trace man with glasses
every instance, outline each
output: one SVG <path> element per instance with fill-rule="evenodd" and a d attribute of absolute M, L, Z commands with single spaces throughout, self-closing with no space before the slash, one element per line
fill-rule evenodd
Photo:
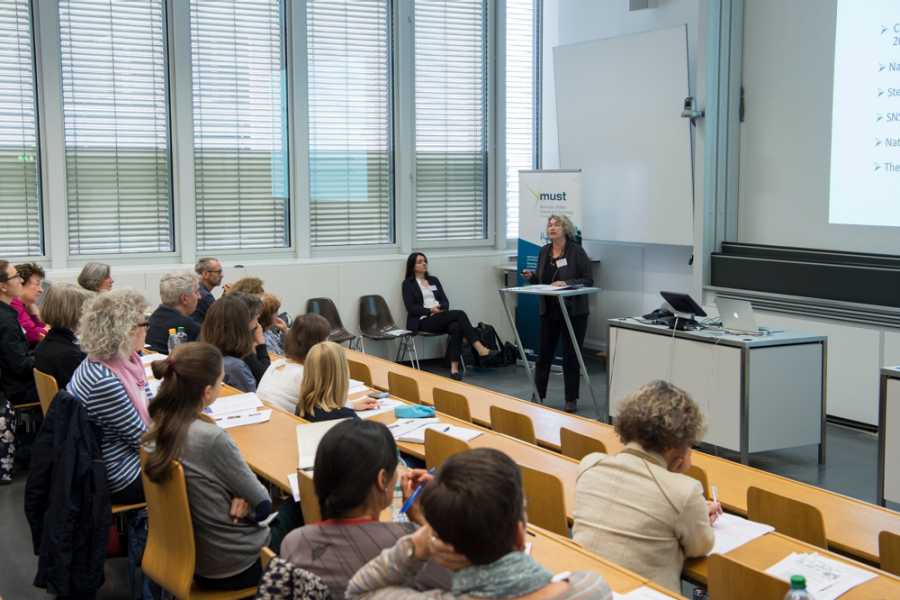
<path fill-rule="evenodd" d="M 196 309 L 191 316 L 197 323 L 202 323 L 209 308 L 215 301 L 215 297 L 211 293 L 213 289 L 221 284 L 223 277 L 223 269 L 221 261 L 216 258 L 210 257 L 204 257 L 199 259 L 195 265 L 195 271 L 200 278 L 199 289 L 200 297 Z"/>

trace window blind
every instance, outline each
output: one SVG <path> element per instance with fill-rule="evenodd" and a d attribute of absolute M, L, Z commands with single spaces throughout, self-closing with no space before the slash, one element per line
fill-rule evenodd
<path fill-rule="evenodd" d="M 59 0 L 60 37 L 67 189 L 69 252 L 73 255 L 170 251 L 174 249 L 172 215 L 164 4 L 162 0 Z"/>
<path fill-rule="evenodd" d="M 487 238 L 487 8 L 485 0 L 415 0 L 416 237 L 418 241 L 474 240 Z"/>
<path fill-rule="evenodd" d="M 394 242 L 393 209 L 393 158 L 391 66 L 391 13 L 389 0 L 309 0 L 307 5 L 309 129 L 310 156 L 309 163 L 310 187 L 311 240 L 314 247 L 388 243 Z"/>
<path fill-rule="evenodd" d="M 0 219 L 5 225 L 0 231 L 0 257 L 43 255 L 36 103 L 30 0 L 0 0 L 0 91 L 0 155 Z"/>
<path fill-rule="evenodd" d="M 281 0 L 191 0 L 191 34 L 193 85 L 194 167 L 196 209 L 196 241 L 198 250 L 281 248 L 290 246 L 289 194 L 284 27 L 284 14 Z"/>
<path fill-rule="evenodd" d="M 519 171 L 536 168 L 534 147 L 535 139 L 535 100 L 536 96 L 535 75 L 535 0 L 506 0 L 506 118 L 506 199 L 507 239 L 518 238 L 519 210 Z"/>

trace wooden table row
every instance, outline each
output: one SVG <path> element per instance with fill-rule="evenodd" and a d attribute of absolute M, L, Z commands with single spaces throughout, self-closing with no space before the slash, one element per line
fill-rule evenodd
<path fill-rule="evenodd" d="M 298 463 L 296 427 L 303 420 L 272 406 L 272 419 L 265 423 L 228 429 L 248 463 L 255 472 L 284 491 L 290 493 L 288 475 L 296 472 Z M 533 527 L 536 538 L 533 542 L 533 556 L 552 571 L 579 570 L 592 570 L 604 576 L 614 590 L 623 593 L 647 583 L 641 577 L 579 547 L 571 541 Z M 490 447 L 504 451 L 518 463 L 555 474 L 563 480 L 566 493 L 567 514 L 571 517 L 573 502 L 576 462 L 551 451 L 534 446 L 475 425 L 483 433 L 469 442 L 472 447 Z M 750 565 L 763 570 L 793 552 L 823 551 L 779 534 L 769 534 L 733 551 Z M 900 579 L 866 566 L 879 576 L 850 592 L 846 598 L 881 598 L 900 597 Z M 686 564 L 685 577 L 702 585 L 706 582 L 707 559 L 697 559 Z M 424 448 L 422 444 L 399 443 L 401 451 L 424 459 Z M 439 413 L 442 422 L 473 428 L 473 425 Z M 393 421 L 393 415 L 387 414 L 374 417 L 385 422 Z M 828 553 L 832 557 L 849 563 L 847 559 Z M 889 594 L 883 595 L 881 590 L 890 590 Z"/>
<path fill-rule="evenodd" d="M 818 508 L 823 514 L 830 549 L 870 564 L 878 564 L 878 536 L 881 531 L 890 531 L 900 534 L 900 514 L 882 507 L 701 452 L 694 451 L 693 463 L 705 471 L 710 482 L 718 487 L 718 497 L 727 511 L 741 515 L 747 514 L 747 488 L 754 486 L 803 501 Z M 490 427 L 490 406 L 495 405 L 527 415 L 532 419 L 538 443 L 543 447 L 558 452 L 560 448 L 560 428 L 565 427 L 603 441 L 609 452 L 618 452 L 623 447 L 613 428 L 606 424 L 469 384 L 411 368 L 376 357 L 348 350 L 348 357 L 369 366 L 375 387 L 387 389 L 389 370 L 417 379 L 421 401 L 432 404 L 433 389 L 437 387 L 462 394 L 468 398 L 471 415 L 475 423 Z M 567 501 L 571 500 L 571 490 L 574 486 L 574 468 L 562 461 L 555 472 L 563 481 L 568 492 Z"/>

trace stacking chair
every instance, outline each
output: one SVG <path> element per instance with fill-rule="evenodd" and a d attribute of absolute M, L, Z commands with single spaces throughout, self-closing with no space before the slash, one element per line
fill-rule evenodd
<path fill-rule="evenodd" d="M 235 600 L 255 597 L 256 587 L 233 591 L 208 591 L 197 588 L 193 582 L 196 555 L 194 536 L 183 468 L 179 462 L 172 461 L 169 476 L 163 483 L 154 483 L 147 476 L 142 474 L 148 512 L 148 535 L 141 565 L 142 571 L 155 582 L 180 600 Z"/>
<path fill-rule="evenodd" d="M 33 372 L 42 413 L 46 415 L 52 401 L 59 389 L 55 377 L 47 374 L 35 368 Z"/>
<path fill-rule="evenodd" d="M 467 398 L 461 394 L 437 388 L 433 388 L 433 398 L 434 406 L 437 411 L 467 422 L 472 422 L 471 415 Z"/>
<path fill-rule="evenodd" d="M 900 576 L 900 534 L 885 531 L 879 533 L 879 546 L 880 568 L 885 571 Z"/>
<path fill-rule="evenodd" d="M 607 453 L 607 450 L 603 442 L 595 438 L 585 435 L 564 427 L 560 429 L 561 452 L 563 455 L 580 461 L 586 455 L 592 453 Z"/>
<path fill-rule="evenodd" d="M 425 456 L 427 468 L 439 468 L 450 456 L 470 450 L 470 446 L 465 442 L 459 439 L 428 428 L 425 432 Z"/>
<path fill-rule="evenodd" d="M 388 392 L 392 395 L 407 401 L 417 403 L 421 403 L 418 385 L 415 379 L 407 376 L 401 375 L 392 371 L 388 371 Z"/>
<path fill-rule="evenodd" d="M 703 494 L 706 499 L 711 500 L 712 496 L 710 492 L 710 488 L 706 472 L 701 468 L 693 464 L 685 473 L 686 475 L 695 479 L 700 482 L 703 490 Z"/>
<path fill-rule="evenodd" d="M 747 491 L 748 519 L 773 526 L 780 533 L 823 548 L 827 548 L 827 540 L 822 513 L 816 508 L 806 503 L 752 486 Z"/>
<path fill-rule="evenodd" d="M 351 378 L 364 383 L 370 387 L 374 387 L 373 385 L 371 371 L 368 366 L 364 363 L 348 359 L 349 373 Z"/>
<path fill-rule="evenodd" d="M 568 523 L 562 482 L 554 475 L 519 465 L 522 475 L 523 490 L 526 500 L 526 509 L 528 522 L 565 537 L 569 535 Z"/>
<path fill-rule="evenodd" d="M 300 505 L 305 524 L 312 524 L 322 521 L 320 506 L 315 490 L 313 477 L 308 473 L 298 471 L 297 475 L 300 499 Z"/>
<path fill-rule="evenodd" d="M 400 342 L 395 360 L 399 362 L 408 357 L 415 368 L 419 367 L 418 357 L 414 339 L 415 333 L 406 329 L 404 333 L 397 335 L 388 334 L 388 331 L 402 329 L 396 325 L 389 308 L 382 296 L 376 294 L 361 296 L 359 307 L 359 324 L 362 338 L 361 343 L 362 352 L 365 352 L 364 340 L 386 341 L 396 339 Z"/>
<path fill-rule="evenodd" d="M 708 592 L 711 600 L 783 600 L 789 589 L 789 583 L 757 570 L 724 555 L 714 554 L 708 558 Z"/>
<path fill-rule="evenodd" d="M 537 445 L 536 436 L 531 418 L 526 415 L 505 409 L 498 406 L 493 405 L 490 407 L 491 427 L 499 433 L 505 434 L 531 444 Z"/>
<path fill-rule="evenodd" d="M 341 344 L 345 342 L 349 342 L 348 347 L 353 348 L 358 347 L 358 336 L 349 332 L 343 324 L 336 306 L 330 298 L 320 297 L 307 300 L 306 309 L 306 314 L 319 314 L 327 320 L 331 328 L 328 338 L 328 340 Z"/>

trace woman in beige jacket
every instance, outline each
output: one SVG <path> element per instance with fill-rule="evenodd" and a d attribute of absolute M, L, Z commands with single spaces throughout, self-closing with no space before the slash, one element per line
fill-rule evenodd
<path fill-rule="evenodd" d="M 616 420 L 616 430 L 626 447 L 616 455 L 592 453 L 582 459 L 576 486 L 573 535 L 576 542 L 602 557 L 636 572 L 676 592 L 680 592 L 680 577 L 685 557 L 705 556 L 714 545 L 713 523 L 721 510 L 717 504 L 705 500 L 700 483 L 684 474 L 690 467 L 691 447 L 704 431 L 703 417 L 698 407 L 685 391 L 663 381 L 655 381 L 643 386 L 623 402 Z"/>

